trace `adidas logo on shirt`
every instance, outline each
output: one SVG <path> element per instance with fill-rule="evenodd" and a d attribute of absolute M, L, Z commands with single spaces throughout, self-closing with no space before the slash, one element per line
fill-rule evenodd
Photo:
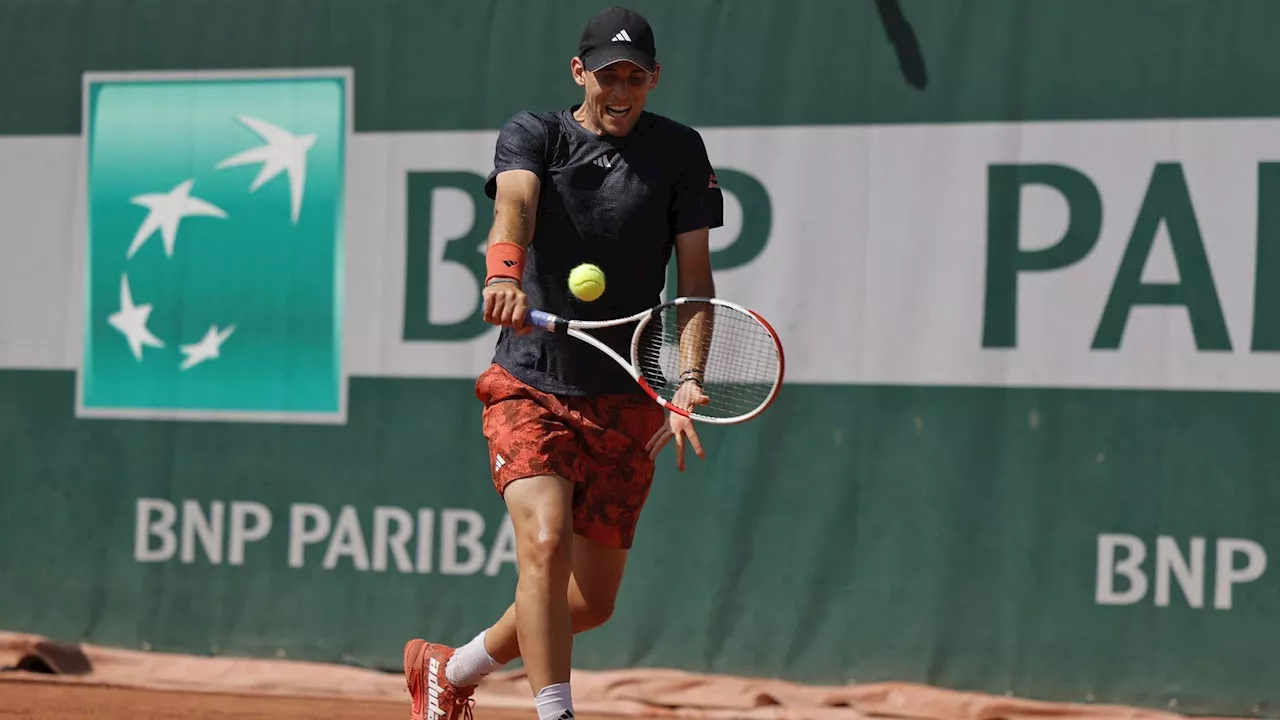
<path fill-rule="evenodd" d="M 604 168 L 611 168 L 611 162 L 607 156 L 601 156 L 592 161 L 592 164 Z"/>
<path fill-rule="evenodd" d="M 625 29 L 616 34 L 611 40 L 615 42 L 623 41 L 628 42 L 633 42 L 626 30 Z"/>

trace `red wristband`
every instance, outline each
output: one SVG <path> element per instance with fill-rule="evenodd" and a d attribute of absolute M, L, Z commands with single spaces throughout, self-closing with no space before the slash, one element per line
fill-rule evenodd
<path fill-rule="evenodd" d="M 486 285 L 495 278 L 510 278 L 518 282 L 522 282 L 525 259 L 525 248 L 518 244 L 510 242 L 496 242 L 489 246 L 486 253 Z"/>

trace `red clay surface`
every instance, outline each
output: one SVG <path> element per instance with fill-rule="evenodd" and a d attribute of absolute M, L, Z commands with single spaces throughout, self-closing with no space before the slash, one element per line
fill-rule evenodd
<path fill-rule="evenodd" d="M 365 702 L 283 698 L 124 689 L 55 682 L 24 681 L 6 681 L 0 678 L 0 720 L 193 720 L 206 718 L 220 720 L 406 720 L 410 714 L 408 702 Z M 491 710 L 476 708 L 474 720 L 537 720 L 533 711 Z M 607 717 L 582 715 L 579 720 L 615 720 Z"/>

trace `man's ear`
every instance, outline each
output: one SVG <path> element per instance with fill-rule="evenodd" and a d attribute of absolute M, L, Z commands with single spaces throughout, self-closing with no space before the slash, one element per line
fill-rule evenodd
<path fill-rule="evenodd" d="M 585 86 L 586 82 L 586 74 L 585 67 L 580 58 L 575 56 L 571 60 L 571 73 L 576 84 L 580 86 Z"/>
<path fill-rule="evenodd" d="M 650 89 L 651 89 L 657 86 L 661 69 L 660 63 L 655 63 L 654 71 L 651 75 L 650 80 Z"/>

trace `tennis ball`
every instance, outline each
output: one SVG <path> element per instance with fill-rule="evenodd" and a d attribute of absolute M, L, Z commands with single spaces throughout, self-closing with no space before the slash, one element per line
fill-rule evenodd
<path fill-rule="evenodd" d="M 603 294 L 605 287 L 605 279 L 603 271 L 596 265 L 588 263 L 583 263 L 572 269 L 569 276 L 569 289 L 577 299 L 589 302 L 595 300 Z"/>

